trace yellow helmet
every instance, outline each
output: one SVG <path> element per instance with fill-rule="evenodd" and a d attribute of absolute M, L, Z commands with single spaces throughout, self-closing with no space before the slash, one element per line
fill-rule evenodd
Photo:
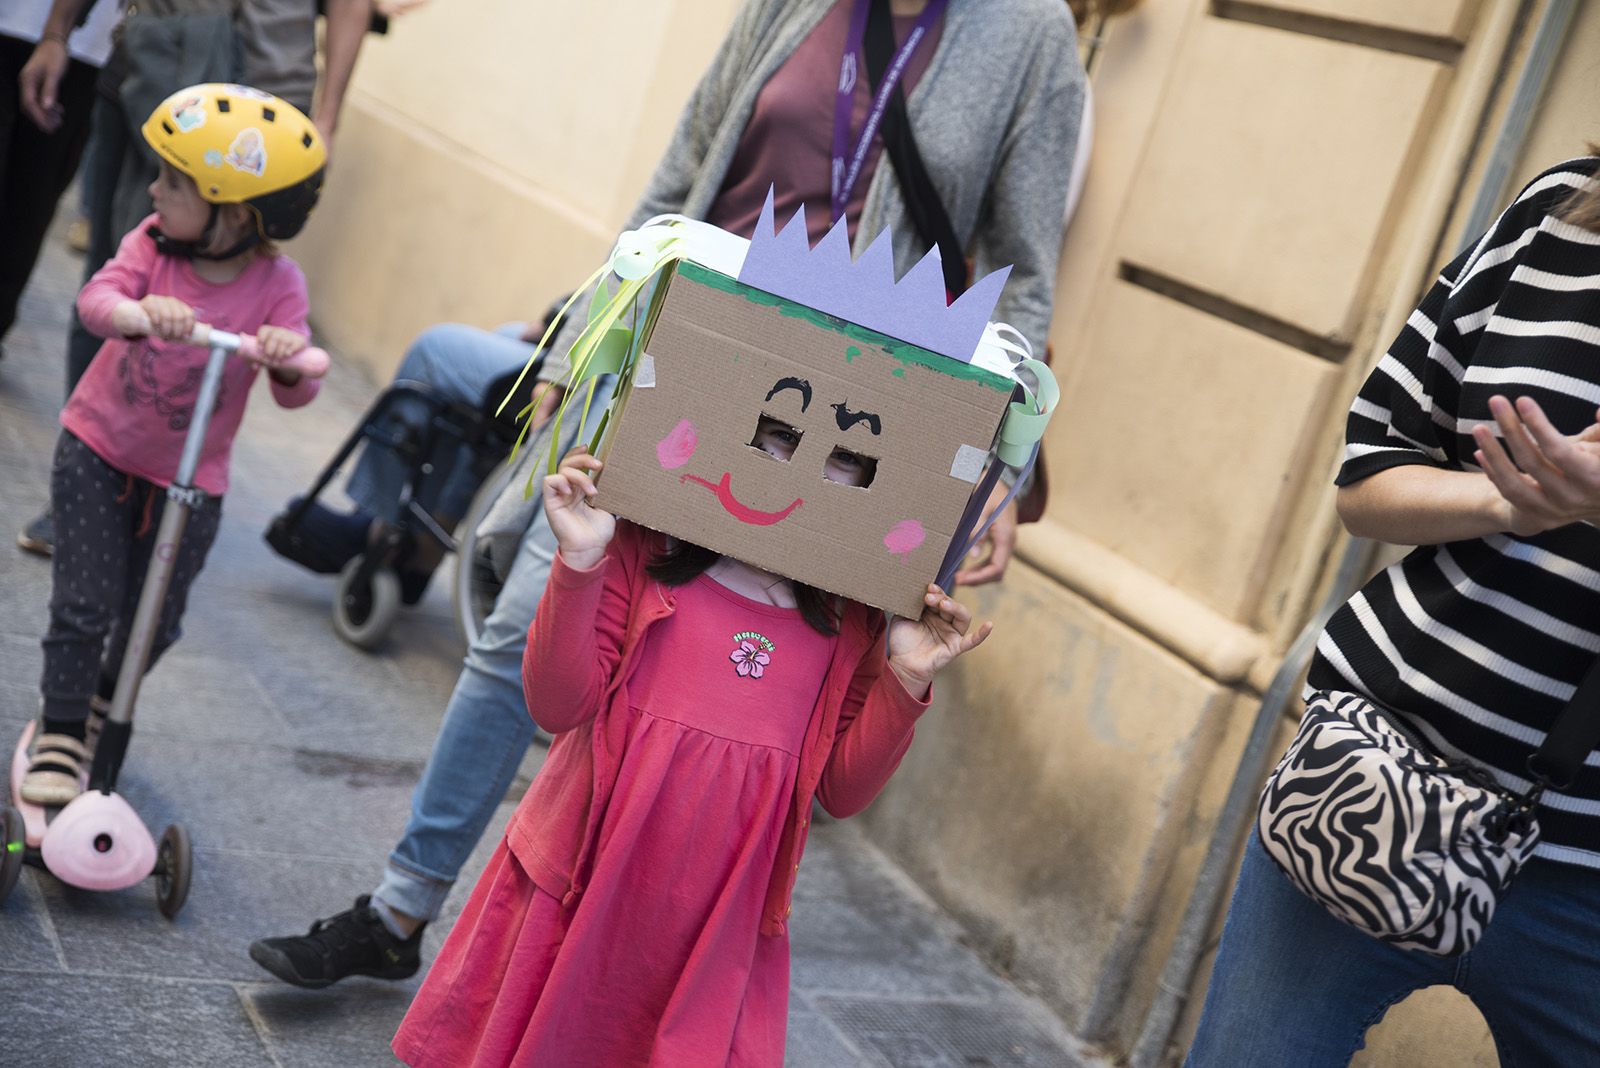
<path fill-rule="evenodd" d="M 276 240 L 290 239 L 301 230 L 320 193 L 326 159 L 326 148 L 314 124 L 298 108 L 271 94 L 237 84 L 209 83 L 182 88 L 162 102 L 143 125 L 142 134 L 158 156 L 195 181 L 201 196 L 212 204 L 244 203 L 255 209 L 263 236 Z"/>

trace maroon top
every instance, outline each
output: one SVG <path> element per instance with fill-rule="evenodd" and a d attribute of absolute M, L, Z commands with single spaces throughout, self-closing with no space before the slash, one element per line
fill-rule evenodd
<path fill-rule="evenodd" d="M 834 112 L 840 68 L 851 8 L 849 0 L 839 0 L 761 89 L 722 186 L 706 220 L 741 237 L 752 235 L 769 187 L 774 188 L 775 216 L 781 227 L 804 202 L 810 239 L 815 244 L 831 226 L 830 173 Z M 847 203 L 846 214 L 851 240 L 881 152 L 881 139 L 875 139 Z M 901 91 L 909 97 L 937 48 L 942 31 L 942 16 L 910 59 L 901 78 Z M 857 78 L 851 127 L 851 144 L 858 137 L 871 103 L 868 77 Z M 916 22 L 916 16 L 894 16 L 895 41 L 902 43 Z"/>

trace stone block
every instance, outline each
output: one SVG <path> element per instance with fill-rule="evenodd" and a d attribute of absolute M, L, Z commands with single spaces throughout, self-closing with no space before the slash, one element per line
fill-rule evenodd
<path fill-rule="evenodd" d="M 1120 257 L 1319 336 L 1348 338 L 1369 264 L 1384 241 L 1419 143 L 1432 127 L 1434 97 L 1446 70 L 1430 60 L 1229 20 L 1202 17 L 1194 26 L 1170 83 L 1131 197 L 1119 246 Z"/>
<path fill-rule="evenodd" d="M 1474 0 L 1414 0 L 1401 4 L 1380 0 L 1274 0 L 1271 7 L 1286 12 L 1297 12 L 1367 25 L 1442 37 L 1464 39 L 1478 5 Z"/>
<path fill-rule="evenodd" d="M 1261 594 L 1261 585 L 1287 534 L 1284 527 L 1300 486 L 1328 472 L 1306 470 L 1340 374 L 1334 365 L 1131 284 L 1117 281 L 1102 291 L 1102 307 L 1090 348 L 1117 354 L 1115 359 L 1080 362 L 1066 390 L 1073 412 L 1053 429 L 1050 447 L 1053 489 L 1065 503 L 1051 517 L 1207 604 L 1229 619 L 1249 623 Z"/>

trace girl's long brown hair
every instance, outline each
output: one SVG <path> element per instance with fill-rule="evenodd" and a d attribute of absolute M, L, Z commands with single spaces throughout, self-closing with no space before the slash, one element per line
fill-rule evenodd
<path fill-rule="evenodd" d="M 647 566 L 646 571 L 653 578 L 669 587 L 686 585 L 709 569 L 720 557 L 715 551 L 677 539 L 669 539 L 665 550 L 657 554 Z M 793 587 L 797 607 L 804 621 L 820 634 L 831 635 L 838 633 L 840 615 L 836 606 L 836 598 L 815 588 L 794 581 Z"/>

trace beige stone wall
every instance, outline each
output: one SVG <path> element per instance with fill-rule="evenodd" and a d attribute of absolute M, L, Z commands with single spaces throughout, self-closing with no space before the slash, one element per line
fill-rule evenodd
<path fill-rule="evenodd" d="M 1083 1037 L 1124 1053 L 1138 1030 L 1262 690 L 1326 584 L 1339 537 L 1329 487 L 1346 401 L 1459 236 L 1458 175 L 1481 167 L 1481 128 L 1505 103 L 1496 74 L 1520 62 L 1518 0 L 1288 0 L 1248 5 L 1212 0 L 1148 0 L 1109 26 L 1095 68 L 1097 141 L 1088 186 L 1064 247 L 1053 341 L 1067 402 L 1047 444 L 1055 491 L 1048 520 L 1027 530 L 1006 585 L 971 598 L 999 626 L 993 643 L 946 679 L 901 772 L 866 818 L 870 831 L 971 928 L 995 961 L 1036 987 Z M 341 354 L 387 372 L 417 329 L 447 319 L 487 324 L 532 314 L 587 273 L 630 206 L 736 2 L 483 0 L 467 7 L 436 0 L 367 49 L 340 136 L 327 201 L 296 250 L 312 279 L 317 323 Z M 1357 1064 L 1493 1064 L 1483 1021 L 1459 994 L 1433 990 L 1395 1008 Z M 1600 57 L 1600 7 L 1585 4 L 1517 175 L 1520 179 L 1600 136 L 1592 105 Z M 1186 1040 L 1205 981 L 1203 968 L 1177 1039 Z"/>
<path fill-rule="evenodd" d="M 575 287 L 605 254 L 665 144 L 684 102 L 730 22 L 737 0 L 589 0 L 581 5 L 542 0 L 437 0 L 395 21 L 390 36 L 367 40 L 338 134 L 325 196 L 303 238 L 290 250 L 306 269 L 314 297 L 313 321 L 341 358 L 358 360 L 387 377 L 415 333 L 438 321 L 460 321 L 484 326 L 541 315 L 551 300 Z"/>

